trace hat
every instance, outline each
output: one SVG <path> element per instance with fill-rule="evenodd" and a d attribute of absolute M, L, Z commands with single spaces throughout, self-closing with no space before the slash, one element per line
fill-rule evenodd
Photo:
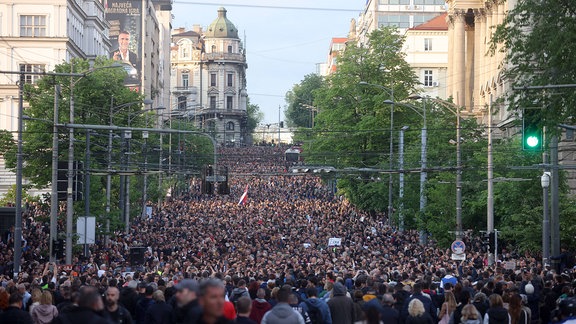
<path fill-rule="evenodd" d="M 199 286 L 196 280 L 192 279 L 185 279 L 181 281 L 176 285 L 176 290 L 179 291 L 186 289 L 190 290 L 191 291 L 198 292 L 199 290 Z"/>

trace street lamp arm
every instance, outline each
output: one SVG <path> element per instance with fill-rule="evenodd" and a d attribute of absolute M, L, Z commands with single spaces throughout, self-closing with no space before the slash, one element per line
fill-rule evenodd
<path fill-rule="evenodd" d="M 418 108 L 412 105 L 400 102 L 395 102 L 391 100 L 385 100 L 384 103 L 387 104 L 393 105 L 397 105 L 409 108 L 410 109 L 419 115 L 420 117 L 425 118 L 424 114 L 423 113 L 423 109 L 422 111 Z"/>
<path fill-rule="evenodd" d="M 393 98 L 394 97 L 393 93 L 394 93 L 393 89 L 388 88 L 381 85 L 370 83 L 363 81 L 362 81 L 357 84 L 364 86 L 371 86 L 376 87 L 383 90 Z"/>

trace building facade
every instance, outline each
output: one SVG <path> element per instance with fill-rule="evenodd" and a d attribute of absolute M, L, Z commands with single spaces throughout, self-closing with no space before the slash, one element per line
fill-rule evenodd
<path fill-rule="evenodd" d="M 356 38 L 359 44 L 366 44 L 368 36 L 371 32 L 383 26 L 395 26 L 399 28 L 402 35 L 408 28 L 412 28 L 432 19 L 437 16 L 445 12 L 447 8 L 445 0 L 367 0 L 364 10 L 360 15 L 356 24 Z"/>
<path fill-rule="evenodd" d="M 502 76 L 503 65 L 505 54 L 498 50 L 493 55 L 489 54 L 490 41 L 495 27 L 503 21 L 508 11 L 516 5 L 514 0 L 503 1 L 491 0 L 449 0 L 448 21 L 449 26 L 448 33 L 449 40 L 448 53 L 448 67 L 447 94 L 452 97 L 457 105 L 465 107 L 467 112 L 485 123 L 487 122 L 486 111 L 485 107 L 489 104 L 491 95 L 495 99 L 504 95 L 509 88 L 509 84 Z M 505 122 L 508 116 L 507 109 L 495 109 L 498 113 L 494 117 L 494 123 L 500 123 Z"/>
<path fill-rule="evenodd" d="M 204 31 L 201 27 L 195 26 L 192 31 L 176 30 L 172 37 L 172 109 L 177 110 L 179 115 L 193 121 L 197 127 L 212 134 L 219 143 L 232 146 L 245 144 L 248 140 L 246 130 L 247 117 L 246 108 L 247 104 L 246 75 L 247 64 L 245 52 L 236 27 L 227 17 L 227 12 L 225 8 L 219 8 L 217 18 Z"/>
<path fill-rule="evenodd" d="M 448 61 L 448 39 L 447 35 L 448 27 L 446 20 L 447 14 L 442 14 L 423 24 L 408 29 L 405 34 L 405 41 L 403 47 L 403 51 L 405 54 L 405 59 L 410 65 L 418 78 L 422 95 L 446 99 L 446 85 Z"/>

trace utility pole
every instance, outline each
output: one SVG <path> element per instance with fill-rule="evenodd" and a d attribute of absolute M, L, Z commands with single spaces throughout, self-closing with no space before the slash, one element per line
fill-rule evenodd
<path fill-rule="evenodd" d="M 551 237 L 552 257 L 556 257 L 560 256 L 560 240 L 559 207 L 559 178 L 558 143 L 558 138 L 555 134 L 550 141 L 551 176 L 551 220 Z M 553 260 L 554 268 L 558 270 L 558 264 L 559 260 Z"/>
<path fill-rule="evenodd" d="M 280 128 L 281 122 L 281 107 L 279 104 L 278 109 L 278 145 L 280 145 L 281 137 L 281 126 Z"/>
<path fill-rule="evenodd" d="M 17 157 L 16 180 L 16 205 L 15 212 L 16 210 L 14 233 L 14 263 L 13 267 L 14 279 L 18 278 L 21 266 L 22 248 L 22 195 L 23 161 L 23 140 L 22 136 L 23 128 L 23 102 L 25 78 L 25 74 L 21 72 L 19 80 L 19 91 L 18 124 L 17 147 Z"/>
<path fill-rule="evenodd" d="M 90 215 L 90 170 L 89 172 L 90 166 L 90 144 L 91 146 L 90 140 L 91 130 L 86 128 L 86 141 L 84 173 L 84 186 L 85 184 L 84 195 L 85 218 L 84 225 L 84 256 L 88 258 L 89 252 L 87 237 L 88 235 L 87 230 L 88 218 Z"/>
<path fill-rule="evenodd" d="M 409 126 L 403 126 L 399 132 L 399 191 L 399 198 L 400 202 L 399 215 L 398 214 L 399 220 L 399 230 L 403 232 L 404 226 L 403 202 L 404 192 L 404 176 L 405 178 L 404 171 L 404 137 L 405 131 L 409 129 Z"/>
<path fill-rule="evenodd" d="M 490 94 L 490 99 L 488 107 L 488 137 L 487 160 L 487 181 L 488 185 L 487 190 L 487 232 L 491 234 L 494 230 L 494 197 L 493 188 L 494 184 L 493 179 L 493 163 L 492 140 L 492 94 Z M 494 264 L 494 256 L 489 253 L 488 258 L 488 265 L 491 266 Z"/>
<path fill-rule="evenodd" d="M 58 158 L 59 152 L 58 129 L 56 125 L 58 124 L 59 108 L 60 85 L 56 84 L 54 87 L 54 102 L 53 125 L 52 161 L 51 196 L 50 229 L 50 244 L 49 248 L 50 258 L 49 257 L 50 262 L 55 262 L 56 258 L 54 248 L 57 237 L 57 223 L 59 202 L 58 199 Z"/>
<path fill-rule="evenodd" d="M 457 120 L 456 145 L 457 153 L 456 168 L 457 166 L 456 175 L 456 232 L 456 239 L 461 241 L 462 235 L 462 176 L 461 153 L 461 107 L 457 105 L 456 110 Z"/>

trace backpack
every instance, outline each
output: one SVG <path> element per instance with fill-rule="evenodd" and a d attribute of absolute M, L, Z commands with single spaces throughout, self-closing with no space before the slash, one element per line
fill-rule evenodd
<path fill-rule="evenodd" d="M 307 312 L 311 321 L 312 324 L 320 324 L 324 322 L 321 310 L 317 307 L 313 305 L 307 300 L 305 302 L 308 308 Z"/>

